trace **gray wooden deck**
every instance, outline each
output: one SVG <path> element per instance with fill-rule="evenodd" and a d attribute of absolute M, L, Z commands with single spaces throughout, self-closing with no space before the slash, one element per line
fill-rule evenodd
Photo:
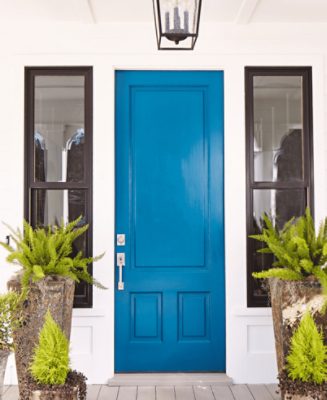
<path fill-rule="evenodd" d="M 89 385 L 87 400 L 278 400 L 281 398 L 276 393 L 277 385 L 227 385 L 205 386 L 117 386 L 95 385 Z M 5 387 L 5 391 L 3 400 L 18 400 L 18 391 L 16 386 Z"/>

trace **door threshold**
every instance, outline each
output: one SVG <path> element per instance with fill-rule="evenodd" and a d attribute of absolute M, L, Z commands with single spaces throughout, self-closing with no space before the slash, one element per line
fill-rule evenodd
<path fill-rule="evenodd" d="M 110 386 L 183 386 L 193 386 L 201 385 L 205 386 L 218 385 L 225 385 L 232 384 L 232 379 L 228 377 L 225 373 L 181 373 L 178 372 L 174 373 L 116 373 L 113 378 L 109 379 L 107 384 Z"/>

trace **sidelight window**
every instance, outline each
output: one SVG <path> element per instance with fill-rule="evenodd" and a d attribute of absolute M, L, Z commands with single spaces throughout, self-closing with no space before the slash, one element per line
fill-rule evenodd
<path fill-rule="evenodd" d="M 26 90 L 25 98 L 25 218 L 31 222 L 33 226 L 41 226 L 70 221 L 82 215 L 82 225 L 87 223 L 91 226 L 86 233 L 75 242 L 75 252 L 82 250 L 86 256 L 92 256 L 92 67 L 60 67 L 56 68 L 44 67 L 27 67 L 25 73 Z M 92 287 L 84 283 L 76 285 L 75 296 L 75 307 L 92 307 Z"/>
<path fill-rule="evenodd" d="M 262 216 L 264 212 L 268 213 L 278 228 L 282 227 L 285 222 L 293 216 L 298 216 L 304 213 L 306 206 L 310 206 L 313 213 L 313 179 L 311 91 L 311 68 L 307 67 L 292 68 L 264 67 L 247 67 L 245 71 L 246 99 L 247 196 L 247 235 L 259 233 L 262 227 Z M 252 272 L 270 268 L 273 260 L 271 255 L 256 253 L 262 245 L 255 240 L 247 238 L 248 306 L 268 306 L 267 293 L 262 282 L 252 279 Z"/>

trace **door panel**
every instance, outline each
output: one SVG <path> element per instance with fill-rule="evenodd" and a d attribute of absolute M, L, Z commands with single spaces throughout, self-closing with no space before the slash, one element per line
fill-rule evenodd
<path fill-rule="evenodd" d="M 203 92 L 196 90 L 159 90 L 154 87 L 132 90 L 132 106 L 134 111 L 133 132 L 134 141 L 133 150 L 135 183 L 133 197 L 135 208 L 134 218 L 135 234 L 135 267 L 187 267 L 204 265 L 204 225 L 205 206 L 204 189 L 206 177 L 206 164 L 205 139 L 203 129 Z M 184 122 L 188 120 L 187 130 Z"/>
<path fill-rule="evenodd" d="M 223 186 L 223 74 L 219 72 L 209 72 L 117 71 L 116 76 L 116 234 L 126 234 L 125 246 L 117 246 L 117 252 L 125 252 L 125 264 L 123 268 L 124 290 L 119 292 L 116 285 L 115 308 L 115 365 L 116 371 L 223 371 L 225 367 L 225 344 Z"/>

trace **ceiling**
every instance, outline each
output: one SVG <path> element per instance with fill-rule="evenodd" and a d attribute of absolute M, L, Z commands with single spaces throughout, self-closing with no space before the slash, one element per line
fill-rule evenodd
<path fill-rule="evenodd" d="M 152 0 L 27 0 L 0 0 L 0 22 L 7 22 L 72 22 L 97 23 L 126 22 L 151 22 L 153 18 L 152 11 Z M 272 23 L 276 22 L 287 23 L 300 23 L 304 22 L 327 23 L 327 0 L 203 0 L 202 11 L 202 21 L 226 23 L 246 24 L 251 23 Z"/>

